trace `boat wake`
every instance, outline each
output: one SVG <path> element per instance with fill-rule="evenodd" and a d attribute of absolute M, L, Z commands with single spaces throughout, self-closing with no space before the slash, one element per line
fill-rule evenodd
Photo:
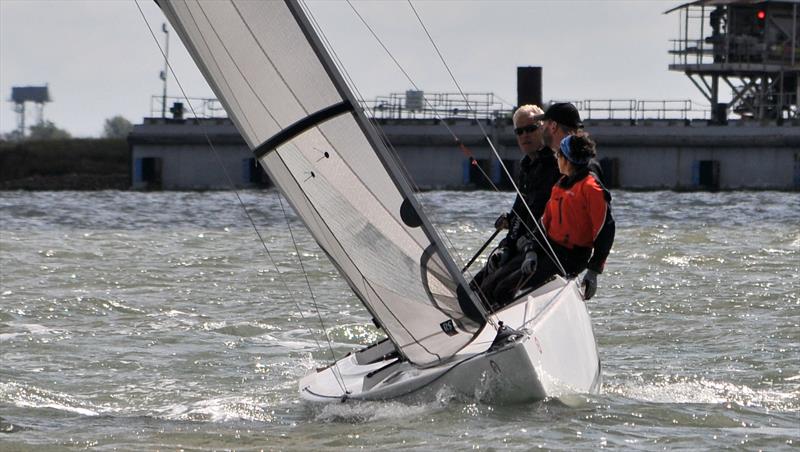
<path fill-rule="evenodd" d="M 441 410 L 442 406 L 436 402 L 427 404 L 413 405 L 395 401 L 382 402 L 378 401 L 362 401 L 351 403 L 318 405 L 319 410 L 314 415 L 314 420 L 318 422 L 337 423 L 350 423 L 357 424 L 396 419 L 402 419 L 415 418 Z"/>
<path fill-rule="evenodd" d="M 474 400 L 465 400 L 464 396 L 447 386 L 442 386 L 432 398 L 420 397 L 400 401 L 396 399 L 384 401 L 356 401 L 352 400 L 347 403 L 339 403 L 320 404 L 310 403 L 306 405 L 312 412 L 313 419 L 318 422 L 335 423 L 351 423 L 355 424 L 377 422 L 388 420 L 417 418 L 444 410 L 454 404 L 465 402 L 474 402 Z"/>

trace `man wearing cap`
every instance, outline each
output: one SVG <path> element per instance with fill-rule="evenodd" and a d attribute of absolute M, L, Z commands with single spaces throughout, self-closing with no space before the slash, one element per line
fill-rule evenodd
<path fill-rule="evenodd" d="M 510 212 L 502 214 L 495 222 L 496 229 L 509 229 L 508 233 L 490 257 L 486 267 L 475 276 L 474 283 L 484 293 L 489 293 L 496 282 L 506 274 L 518 269 L 524 257 L 516 245 L 519 238 L 536 230 L 535 219 L 541 218 L 553 186 L 560 177 L 557 163 L 553 151 L 544 145 L 542 134 L 542 122 L 534 118 L 544 113 L 542 109 L 535 105 L 523 105 L 516 110 L 512 118 L 518 146 L 524 155 L 520 163 L 520 171 L 516 182 L 519 193 L 516 197 Z"/>
<path fill-rule="evenodd" d="M 561 142 L 566 136 L 574 134 L 583 127 L 579 112 L 575 106 L 571 103 L 563 102 L 565 103 L 555 103 L 550 106 L 544 114 L 537 115 L 535 119 L 543 122 L 543 134 L 544 144 L 551 149 L 557 150 Z M 592 158 L 588 164 L 589 171 L 593 173 L 602 181 L 604 180 L 601 167 L 599 163 L 596 159 Z"/>

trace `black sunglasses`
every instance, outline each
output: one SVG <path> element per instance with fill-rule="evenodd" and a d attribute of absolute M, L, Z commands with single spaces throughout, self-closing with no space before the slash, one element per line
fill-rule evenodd
<path fill-rule="evenodd" d="M 534 125 L 527 125 L 529 126 L 519 127 L 514 129 L 515 134 L 519 136 L 520 136 L 524 133 L 531 133 L 536 131 L 539 127 L 540 126 Z"/>

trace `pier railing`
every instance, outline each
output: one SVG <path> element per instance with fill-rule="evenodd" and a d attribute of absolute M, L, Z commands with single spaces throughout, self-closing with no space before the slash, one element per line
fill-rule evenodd
<path fill-rule="evenodd" d="M 362 106 L 372 119 L 456 119 L 493 120 L 499 118 L 512 118 L 513 107 L 501 101 L 492 93 L 470 93 L 463 95 L 459 93 L 426 93 L 417 91 L 404 93 L 395 93 L 362 102 Z M 709 111 L 695 109 L 691 100 L 591 99 L 585 100 L 555 100 L 551 102 L 571 102 L 579 109 L 584 120 L 663 120 L 707 118 Z M 188 98 L 192 108 L 187 104 L 187 99 L 178 97 L 167 97 L 164 111 L 167 118 L 173 118 L 176 103 L 182 104 L 182 117 L 207 119 L 226 118 L 227 114 L 219 100 L 211 98 Z M 162 117 L 162 96 L 151 96 L 150 117 Z"/>
<path fill-rule="evenodd" d="M 379 96 L 372 100 L 364 101 L 362 105 L 370 116 L 376 119 L 453 119 L 457 118 L 470 119 L 493 119 L 510 114 L 512 106 L 503 103 L 492 93 L 468 93 L 463 95 L 459 93 L 430 93 L 419 91 L 408 91 L 404 93 L 393 93 L 387 96 Z"/>
<path fill-rule="evenodd" d="M 191 105 L 187 104 L 187 98 L 182 97 L 166 97 L 165 103 L 163 96 L 151 96 L 150 109 L 150 116 L 156 118 L 162 116 L 162 112 L 167 118 L 173 118 L 175 114 L 173 110 L 176 104 L 182 105 L 182 117 L 187 118 L 228 118 L 227 112 L 217 98 L 188 98 Z"/>
<path fill-rule="evenodd" d="M 626 99 L 590 99 L 586 100 L 560 100 L 559 102 L 572 102 L 580 112 L 583 120 L 657 120 L 680 119 L 684 120 L 707 116 L 707 112 L 700 110 L 695 110 L 691 100 L 687 99 L 677 100 L 648 100 Z"/>

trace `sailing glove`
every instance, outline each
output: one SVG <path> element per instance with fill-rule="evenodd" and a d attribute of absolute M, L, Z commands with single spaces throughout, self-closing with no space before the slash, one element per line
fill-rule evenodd
<path fill-rule="evenodd" d="M 587 271 L 583 278 L 582 285 L 584 289 L 584 299 L 589 300 L 595 295 L 597 287 L 597 277 L 598 273 L 592 270 L 587 270 Z"/>
<path fill-rule="evenodd" d="M 528 253 L 526 252 L 532 251 L 534 243 L 526 234 L 518 238 L 515 245 L 518 251 Z"/>
<path fill-rule="evenodd" d="M 489 273 L 493 272 L 505 264 L 509 259 L 511 254 L 506 247 L 498 247 L 489 257 L 487 263 L 487 269 Z"/>
<path fill-rule="evenodd" d="M 509 226 L 508 215 L 507 213 L 503 213 L 496 219 L 494 223 L 494 227 L 497 229 L 507 229 Z"/>
<path fill-rule="evenodd" d="M 536 251 L 528 251 L 525 256 L 520 268 L 521 272 L 525 275 L 533 274 L 536 270 L 538 262 L 538 257 Z"/>

